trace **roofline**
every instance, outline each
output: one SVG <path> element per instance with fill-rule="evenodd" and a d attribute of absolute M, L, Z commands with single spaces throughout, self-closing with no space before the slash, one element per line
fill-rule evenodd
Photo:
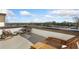
<path fill-rule="evenodd" d="M 0 13 L 0 15 L 7 15 L 4 13 Z"/>

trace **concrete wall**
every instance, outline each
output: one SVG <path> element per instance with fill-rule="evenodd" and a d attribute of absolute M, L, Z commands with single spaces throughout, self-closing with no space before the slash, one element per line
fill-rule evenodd
<path fill-rule="evenodd" d="M 47 38 L 48 37 L 53 37 L 65 40 L 67 40 L 73 37 L 76 37 L 74 35 L 62 34 L 63 33 L 52 32 L 39 29 L 32 28 L 32 33 L 42 36 Z"/>
<path fill-rule="evenodd" d="M 16 31 L 18 31 L 23 28 L 12 28 L 10 29 L 5 29 L 6 31 L 9 30 L 13 33 Z M 2 34 L 2 30 L 4 29 L 0 29 L 0 36 Z"/>
<path fill-rule="evenodd" d="M 0 22 L 0 27 L 1 27 L 5 26 L 5 23 L 4 22 Z"/>

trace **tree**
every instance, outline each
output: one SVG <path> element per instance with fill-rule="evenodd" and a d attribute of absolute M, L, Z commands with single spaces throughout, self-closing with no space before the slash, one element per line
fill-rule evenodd
<path fill-rule="evenodd" d="M 79 26 L 79 17 L 74 17 L 75 21 L 75 24 L 77 30 Z"/>

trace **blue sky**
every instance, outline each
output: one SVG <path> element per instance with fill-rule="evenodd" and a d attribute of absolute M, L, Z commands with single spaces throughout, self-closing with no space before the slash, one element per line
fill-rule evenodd
<path fill-rule="evenodd" d="M 54 9 L 53 10 L 51 9 L 8 9 L 7 11 L 6 22 L 16 23 L 14 22 L 23 23 L 21 22 L 25 23 L 38 22 L 38 23 L 41 22 L 50 22 L 54 21 L 59 22 L 68 21 L 69 22 L 73 22 L 73 18 L 74 16 L 78 16 L 79 14 L 79 10 L 74 9 L 76 10 L 72 9 L 73 10 L 68 10 L 62 9 L 64 10 L 56 9 L 58 10 Z"/>

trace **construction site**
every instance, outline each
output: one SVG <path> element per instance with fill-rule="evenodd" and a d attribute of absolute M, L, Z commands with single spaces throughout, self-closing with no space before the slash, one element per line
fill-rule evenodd
<path fill-rule="evenodd" d="M 0 13 L 0 49 L 78 49 L 79 47 L 79 30 L 75 30 L 67 28 L 62 28 L 54 27 L 50 28 L 52 27 L 42 27 L 44 26 L 40 27 L 42 26 L 38 27 L 40 26 L 36 26 L 34 25 L 33 27 L 33 24 L 28 24 L 26 23 L 22 25 L 19 24 L 19 26 L 16 26 L 17 23 L 15 24 L 16 23 L 12 24 L 6 23 L 5 20 L 6 14 L 4 13 Z"/>

